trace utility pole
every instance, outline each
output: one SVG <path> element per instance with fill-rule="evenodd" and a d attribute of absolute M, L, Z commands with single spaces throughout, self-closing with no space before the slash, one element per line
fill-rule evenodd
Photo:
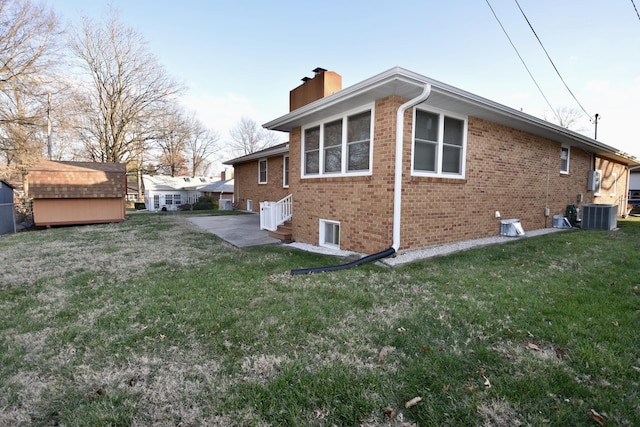
<path fill-rule="evenodd" d="M 594 139 L 596 139 L 597 141 L 597 139 L 598 121 L 600 116 L 599 115 L 597 112 L 594 117 L 595 128 L 595 132 Z"/>
<path fill-rule="evenodd" d="M 52 151 L 51 132 L 52 128 L 51 123 L 51 93 L 48 93 L 47 110 L 47 142 L 48 156 L 49 160 L 52 160 Z"/>

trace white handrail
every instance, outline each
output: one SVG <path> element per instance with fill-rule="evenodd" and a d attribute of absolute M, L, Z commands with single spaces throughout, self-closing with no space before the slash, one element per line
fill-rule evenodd
<path fill-rule="evenodd" d="M 277 227 L 292 218 L 292 196 L 291 194 L 276 202 L 260 202 L 260 228 L 272 231 L 276 231 Z"/>

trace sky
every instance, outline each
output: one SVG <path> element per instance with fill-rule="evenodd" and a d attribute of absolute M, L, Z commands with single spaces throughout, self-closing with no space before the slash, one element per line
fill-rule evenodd
<path fill-rule="evenodd" d="M 640 0 L 465 0 L 454 2 L 417 0 L 390 1 L 330 0 L 307 2 L 284 0 L 257 1 L 185 0 L 41 0 L 55 10 L 66 26 L 78 25 L 82 16 L 99 21 L 110 5 L 118 11 L 122 22 L 138 31 L 148 43 L 148 48 L 171 75 L 187 87 L 181 103 L 195 112 L 203 123 L 220 134 L 222 142 L 231 141 L 228 132 L 244 115 L 262 125 L 289 112 L 289 91 L 300 85 L 304 76 L 312 77 L 314 68 L 321 67 L 340 74 L 345 88 L 394 67 L 399 66 L 538 117 L 551 117 L 551 108 L 574 108 L 593 117 L 599 115 L 597 134 L 598 141 L 640 158 L 640 138 L 637 123 L 640 113 L 640 19 L 634 7 L 640 7 Z M 517 5 L 522 9 L 569 89 L 564 85 Z M 579 132 L 595 137 L 594 125 L 585 114 Z M 490 4 L 526 64 L 526 69 L 494 16 Z M 224 151 L 220 160 L 228 160 L 234 156 Z"/>

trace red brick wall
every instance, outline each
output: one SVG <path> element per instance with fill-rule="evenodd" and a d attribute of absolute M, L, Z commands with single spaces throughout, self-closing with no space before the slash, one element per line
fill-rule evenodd
<path fill-rule="evenodd" d="M 277 201 L 290 194 L 289 188 L 283 188 L 283 155 L 281 155 L 267 158 L 267 184 L 258 184 L 258 160 L 254 160 L 239 164 L 234 165 L 234 193 L 239 209 L 247 210 L 247 200 L 253 200 L 253 212 L 260 212 L 259 203 L 265 201 Z"/>
<path fill-rule="evenodd" d="M 577 204 L 579 194 L 583 194 L 583 203 L 594 202 L 593 192 L 587 191 L 587 178 L 593 162 L 591 154 L 579 149 L 570 149 L 570 174 L 560 174 L 560 144 L 552 141 L 469 116 L 465 179 L 448 179 L 410 176 L 411 160 L 412 112 L 410 108 L 405 115 L 404 134 L 401 249 L 424 247 L 464 240 L 499 235 L 500 219 L 495 219 L 495 211 L 499 211 L 502 219 L 519 218 L 525 231 L 551 227 L 553 214 L 564 214 L 567 204 Z M 396 110 L 405 99 L 393 96 L 375 102 L 373 176 L 308 179 L 300 179 L 301 129 L 296 127 L 290 134 L 291 176 L 290 181 L 293 198 L 293 239 L 300 242 L 319 244 L 319 219 L 339 221 L 341 229 L 341 249 L 372 253 L 391 247 L 392 233 Z M 618 173 L 618 194 L 626 194 L 626 180 Z M 545 207 L 550 208 L 550 217 L 545 217 Z M 625 169 L 620 164 L 613 169 Z M 605 177 L 602 189 L 608 184 Z"/>

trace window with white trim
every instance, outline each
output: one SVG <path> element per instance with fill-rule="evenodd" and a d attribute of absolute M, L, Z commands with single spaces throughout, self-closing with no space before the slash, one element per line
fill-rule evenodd
<path fill-rule="evenodd" d="M 177 207 L 178 206 L 182 204 L 181 199 L 181 194 L 174 194 L 174 203 Z"/>
<path fill-rule="evenodd" d="M 415 108 L 414 115 L 412 171 L 414 175 L 456 177 L 463 178 L 464 174 L 466 149 L 467 119 L 457 115 L 437 110 L 429 111 Z"/>
<path fill-rule="evenodd" d="M 302 153 L 303 151 L 301 168 L 303 177 L 310 177 L 330 175 L 365 175 L 371 173 L 372 140 L 373 128 L 373 107 L 364 111 L 349 113 L 338 117 L 334 117 L 320 124 L 315 124 L 303 129 Z"/>
<path fill-rule="evenodd" d="M 261 184 L 267 184 L 267 159 L 262 159 L 258 161 L 258 183 Z"/>
<path fill-rule="evenodd" d="M 560 161 L 561 161 L 560 168 L 560 173 L 564 174 L 568 174 L 569 172 L 570 149 L 568 146 L 567 146 L 562 146 L 561 148 Z"/>
<path fill-rule="evenodd" d="M 160 196 L 159 194 L 155 194 L 153 197 L 154 209 L 160 209 Z"/>
<path fill-rule="evenodd" d="M 617 194 L 617 174 L 616 172 L 612 172 L 612 190 L 610 194 L 610 196 L 616 196 Z"/>
<path fill-rule="evenodd" d="M 283 187 L 288 189 L 289 185 L 289 156 L 287 155 L 288 156 L 283 156 Z"/>
<path fill-rule="evenodd" d="M 247 200 L 246 205 L 247 203 L 247 211 L 253 211 L 253 201 L 251 200 Z"/>
<path fill-rule="evenodd" d="M 165 195 L 165 204 L 168 205 L 172 205 L 173 203 L 173 196 L 172 194 L 169 194 Z"/>
<path fill-rule="evenodd" d="M 319 241 L 319 245 L 321 246 L 339 248 L 340 244 L 340 222 L 320 219 Z"/>

